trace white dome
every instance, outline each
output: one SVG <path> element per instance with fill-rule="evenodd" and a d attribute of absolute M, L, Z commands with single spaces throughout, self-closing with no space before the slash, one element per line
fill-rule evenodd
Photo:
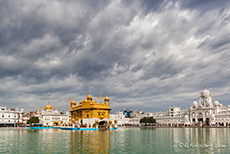
<path fill-rule="evenodd" d="M 223 107 L 224 106 L 220 103 L 219 102 L 219 107 Z"/>
<path fill-rule="evenodd" d="M 198 105 L 198 102 L 196 101 L 193 102 L 194 105 Z"/>
<path fill-rule="evenodd" d="M 193 107 L 197 107 L 198 105 L 197 101 L 194 101 L 192 104 Z"/>
<path fill-rule="evenodd" d="M 215 107 L 219 105 L 220 103 L 216 100 L 215 99 L 214 104 Z"/>
<path fill-rule="evenodd" d="M 205 95 L 206 96 L 210 95 L 210 91 L 206 89 L 206 86 L 203 91 L 202 89 L 201 95 Z"/>
<path fill-rule="evenodd" d="M 55 114 L 59 114 L 59 111 L 57 110 L 54 111 Z"/>

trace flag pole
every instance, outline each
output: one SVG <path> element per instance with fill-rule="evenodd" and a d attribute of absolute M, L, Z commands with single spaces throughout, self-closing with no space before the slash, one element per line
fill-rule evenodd
<path fill-rule="evenodd" d="M 71 96 L 68 101 L 68 110 L 70 113 L 70 106 Z"/>
<path fill-rule="evenodd" d="M 101 104 L 101 93 L 99 96 L 100 102 Z"/>

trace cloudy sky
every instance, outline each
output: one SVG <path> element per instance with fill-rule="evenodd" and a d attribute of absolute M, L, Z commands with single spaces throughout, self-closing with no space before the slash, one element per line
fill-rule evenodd
<path fill-rule="evenodd" d="M 107 94 L 111 101 L 112 112 L 127 108 L 141 110 L 148 112 L 167 111 L 170 106 L 179 106 L 183 109 L 190 107 L 192 102 L 198 98 L 205 85 L 213 96 L 213 100 L 217 99 L 224 105 L 230 105 L 230 1 L 222 0 L 214 0 L 210 1 L 204 0 L 124 0 L 120 1 L 96 0 L 70 0 L 66 1 L 52 0 L 25 0 L 21 1 L 15 0 L 1 0 L 0 5 L 0 106 L 24 108 L 25 111 L 35 110 L 39 107 L 45 106 L 49 101 L 52 106 L 64 111 L 68 110 L 68 101 L 70 97 L 77 102 L 84 99 L 89 92 L 95 101 L 99 101 L 98 97 L 101 93 L 103 99 Z"/>

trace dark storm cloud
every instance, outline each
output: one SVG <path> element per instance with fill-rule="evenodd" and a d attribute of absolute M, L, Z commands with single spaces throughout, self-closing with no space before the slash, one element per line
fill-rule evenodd
<path fill-rule="evenodd" d="M 66 110 L 69 96 L 78 101 L 85 98 L 87 93 L 91 93 L 96 101 L 100 94 L 110 96 L 112 110 L 117 110 L 125 108 L 140 109 L 151 111 L 168 110 L 168 106 L 176 106 L 189 107 L 192 101 L 197 98 L 204 85 L 208 87 L 211 92 L 217 93 L 216 97 L 224 104 L 228 104 L 227 90 L 230 84 L 228 80 L 230 76 L 229 63 L 230 57 L 228 53 L 229 45 L 229 25 L 230 15 L 227 1 L 193 1 L 117 1 L 63 1 L 54 0 L 50 1 L 0 1 L 0 84 L 0 105 L 10 107 L 23 107 L 27 110 L 34 110 L 38 107 L 46 105 L 49 99 L 53 106 Z"/>
<path fill-rule="evenodd" d="M 230 3 L 229 1 L 223 0 L 214 0 L 210 1 L 204 0 L 190 0 L 186 1 L 180 1 L 181 3 L 181 7 L 184 8 L 190 9 L 192 10 L 196 10 L 200 12 L 201 13 L 205 13 L 210 11 L 214 9 L 224 9 L 224 7 L 229 5 Z"/>

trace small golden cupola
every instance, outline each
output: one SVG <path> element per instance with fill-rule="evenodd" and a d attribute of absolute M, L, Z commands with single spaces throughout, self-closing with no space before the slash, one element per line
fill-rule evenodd
<path fill-rule="evenodd" d="M 108 96 L 106 96 L 104 100 L 105 102 L 109 102 L 110 101 Z"/>
<path fill-rule="evenodd" d="M 77 104 L 76 103 L 74 100 L 71 102 L 71 106 L 75 105 L 74 106 Z"/>
<path fill-rule="evenodd" d="M 87 96 L 87 100 L 92 100 L 92 96 L 90 94 Z"/>
<path fill-rule="evenodd" d="M 49 101 L 45 108 L 45 110 L 53 110 L 52 106 L 49 104 Z"/>

